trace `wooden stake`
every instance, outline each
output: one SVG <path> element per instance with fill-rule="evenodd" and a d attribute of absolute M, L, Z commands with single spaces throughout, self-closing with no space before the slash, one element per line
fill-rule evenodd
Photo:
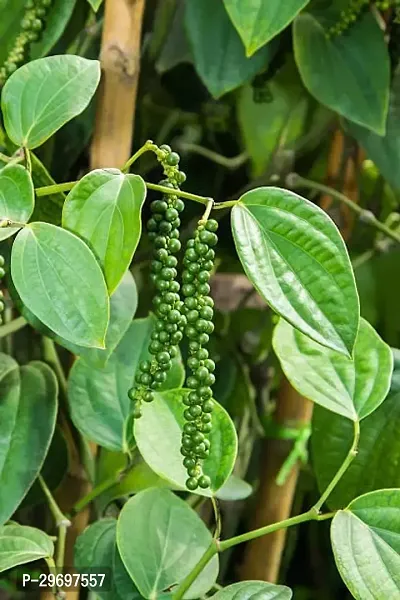
<path fill-rule="evenodd" d="M 145 4 L 145 0 L 106 0 L 103 32 L 100 58 L 102 67 L 102 78 L 100 86 L 95 128 L 92 146 L 91 159 L 91 168 L 112 167 L 122 167 L 129 157 L 131 150 L 138 81 L 140 66 L 141 33 Z"/>

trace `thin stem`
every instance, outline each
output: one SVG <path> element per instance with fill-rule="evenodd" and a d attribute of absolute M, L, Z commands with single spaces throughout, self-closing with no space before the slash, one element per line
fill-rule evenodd
<path fill-rule="evenodd" d="M 344 461 L 322 495 L 313 508 L 315 511 L 319 512 L 321 508 L 326 501 L 345 473 L 356 456 L 357 456 L 359 439 L 360 435 L 360 425 L 357 419 L 354 423 L 354 436 L 352 445 Z"/>
<path fill-rule="evenodd" d="M 11 162 L 13 159 L 13 158 L 6 155 L 1 152 L 0 153 L 0 161 L 7 163 Z"/>
<path fill-rule="evenodd" d="M 172 595 L 172 600 L 181 600 L 186 592 L 190 587 L 212 558 L 217 554 L 219 550 L 217 541 L 213 539 L 209 547 L 205 552 L 196 565 L 179 586 L 176 592 Z"/>
<path fill-rule="evenodd" d="M 183 151 L 190 152 L 200 155 L 225 168 L 234 170 L 238 168 L 247 162 L 248 158 L 248 153 L 242 153 L 234 157 L 227 157 L 207 148 L 197 144 L 188 142 L 180 142 L 179 146 Z"/>
<path fill-rule="evenodd" d="M 3 338 L 11 334 L 16 332 L 21 329 L 27 325 L 27 322 L 24 317 L 21 316 L 11 321 L 0 327 L 0 338 Z"/>
<path fill-rule="evenodd" d="M 44 356 L 46 361 L 52 366 L 55 372 L 61 389 L 65 397 L 67 396 L 67 379 L 64 372 L 61 362 L 58 355 L 54 341 L 49 338 L 44 336 L 43 341 Z"/>
<path fill-rule="evenodd" d="M 69 191 L 79 182 L 77 180 L 72 182 L 68 182 L 59 184 L 55 184 L 38 188 L 35 189 L 35 193 L 37 197 L 48 196 L 57 193 Z"/>
<path fill-rule="evenodd" d="M 218 501 L 213 495 L 211 498 L 211 500 L 213 508 L 216 525 L 215 531 L 213 537 L 217 540 L 219 539 L 221 534 L 222 526 L 221 514 Z"/>
<path fill-rule="evenodd" d="M 206 206 L 206 208 L 201 220 L 201 222 L 203 222 L 205 223 L 208 219 L 210 215 L 212 209 L 214 205 L 214 200 L 211 198 L 210 198 Z"/>
<path fill-rule="evenodd" d="M 147 140 L 143 146 L 131 157 L 129 159 L 121 169 L 124 173 L 128 172 L 131 166 L 140 156 L 149 151 L 151 151 L 155 152 L 157 149 L 157 147 L 152 140 Z"/>
<path fill-rule="evenodd" d="M 230 208 L 236 205 L 239 201 L 240 200 L 232 200 L 228 201 L 216 203 L 215 203 L 213 207 L 213 210 L 218 210 L 228 208 Z"/>
<path fill-rule="evenodd" d="M 31 172 L 32 174 L 32 165 L 30 153 L 29 149 L 24 147 L 23 150 L 26 163 L 26 167 L 30 174 Z"/>
<path fill-rule="evenodd" d="M 61 569 L 64 565 L 65 545 L 67 530 L 71 523 L 63 513 L 59 507 L 46 483 L 41 475 L 39 475 L 38 480 L 47 500 L 49 508 L 52 514 L 59 532 L 58 538 L 56 562 L 57 567 Z"/>
<path fill-rule="evenodd" d="M 286 182 L 289 188 L 294 188 L 303 187 L 318 191 L 331 196 L 346 206 L 359 216 L 360 220 L 378 230 L 390 238 L 400 244 L 400 236 L 386 225 L 378 220 L 372 212 L 364 209 L 340 192 L 326 185 L 301 177 L 297 173 L 292 173 L 287 176 Z"/>
<path fill-rule="evenodd" d="M 180 190 L 163 186 L 162 185 L 145 182 L 146 187 L 151 190 L 158 191 L 164 194 L 171 194 L 200 203 L 206 206 L 211 199 L 208 197 L 201 196 Z"/>
<path fill-rule="evenodd" d="M 0 219 L 0 228 L 8 228 L 12 227 L 14 228 L 16 227 L 20 228 L 25 227 L 26 223 L 15 221 L 5 218 Z"/>
<path fill-rule="evenodd" d="M 94 500 L 103 493 L 108 490 L 115 485 L 119 483 L 126 474 L 124 471 L 120 471 L 115 475 L 105 480 L 95 487 L 87 494 L 75 504 L 72 510 L 72 514 L 74 515 L 80 512 L 84 509 Z"/>

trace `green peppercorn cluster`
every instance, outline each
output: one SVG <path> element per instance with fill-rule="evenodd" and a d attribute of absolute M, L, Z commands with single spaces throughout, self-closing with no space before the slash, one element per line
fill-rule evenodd
<path fill-rule="evenodd" d="M 3 312 L 5 307 L 4 302 L 4 295 L 1 289 L 0 291 L 0 325 L 3 321 L 1 315 Z M 5 275 L 5 271 L 4 269 L 5 261 L 4 257 L 0 254 L 0 281 Z"/>
<path fill-rule="evenodd" d="M 25 10 L 23 18 L 21 22 L 21 30 L 16 38 L 13 46 L 4 64 L 0 69 L 0 85 L 4 84 L 6 80 L 20 65 L 24 63 L 28 52 L 30 44 L 40 39 L 41 34 L 44 27 L 44 22 L 53 0 L 27 0 L 25 6 Z"/>
<path fill-rule="evenodd" d="M 181 452 L 184 457 L 183 462 L 188 474 L 186 485 L 189 490 L 210 487 L 210 478 L 203 473 L 201 463 L 210 453 L 210 442 L 207 435 L 211 430 L 213 404 L 211 387 L 215 381 L 215 363 L 210 358 L 206 346 L 214 329 L 213 320 L 213 299 L 209 296 L 210 290 L 209 281 L 214 264 L 215 254 L 213 249 L 218 240 L 216 233 L 219 223 L 211 219 L 205 222 L 200 222 L 193 238 L 188 241 L 183 261 L 184 269 L 182 276 L 182 292 L 184 299 L 182 311 L 187 321 L 184 332 L 189 340 L 189 357 L 186 364 L 192 373 L 187 377 L 186 385 L 191 391 L 183 398 L 186 408 L 184 412 L 185 422 L 183 430 Z"/>
<path fill-rule="evenodd" d="M 150 402 L 154 399 L 154 390 L 158 389 L 165 381 L 172 364 L 172 359 L 177 355 L 179 342 L 182 340 L 186 319 L 181 312 L 183 304 L 180 298 L 180 285 L 177 279 L 177 269 L 178 261 L 175 255 L 181 250 L 181 244 L 179 240 L 180 214 L 184 209 L 184 202 L 174 194 L 165 194 L 162 199 L 153 201 L 150 206 L 152 214 L 147 224 L 148 234 L 154 245 L 153 258 L 151 265 L 151 278 L 156 290 L 153 302 L 157 319 L 149 347 L 149 351 L 152 356 L 151 360 L 141 361 L 135 377 L 135 385 L 127 392 L 132 402 L 132 413 L 135 418 L 139 418 L 142 412 L 141 407 L 143 401 Z M 169 146 L 163 144 L 158 151 L 158 158 L 164 168 L 164 173 L 168 179 L 161 180 L 160 184 L 176 190 L 186 179 L 185 174 L 179 170 L 179 155 L 171 151 Z"/>
<path fill-rule="evenodd" d="M 341 11 L 339 21 L 329 28 L 327 32 L 327 37 L 330 38 L 334 36 L 340 35 L 344 33 L 348 28 L 356 22 L 362 12 L 369 4 L 371 0 L 350 0 L 349 4 L 347 8 Z"/>

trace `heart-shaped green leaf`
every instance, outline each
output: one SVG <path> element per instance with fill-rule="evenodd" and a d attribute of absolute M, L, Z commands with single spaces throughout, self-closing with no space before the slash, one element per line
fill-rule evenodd
<path fill-rule="evenodd" d="M 138 600 L 142 598 L 126 570 L 120 558 L 116 543 L 116 533 L 117 521 L 112 518 L 105 518 L 94 523 L 86 529 L 78 538 L 75 545 L 74 558 L 74 565 L 80 573 L 100 573 L 103 569 L 107 579 L 101 585 L 89 588 L 102 600 Z"/>
<path fill-rule="evenodd" d="M 286 0 L 282 4 L 281 0 L 248 0 L 245 3 L 241 0 L 223 0 L 226 9 L 245 46 L 247 56 L 250 56 L 288 26 L 304 6 L 308 4 L 309 0 Z"/>
<path fill-rule="evenodd" d="M 182 582 L 197 563 L 211 543 L 212 538 L 204 523 L 197 514 L 181 499 L 168 490 L 160 489 L 149 489 L 136 495 L 125 504 L 119 516 L 117 528 L 117 543 L 121 558 L 128 572 L 142 595 L 147 599 L 155 598 L 163 591 Z M 183 597 L 187 599 L 202 597 L 213 585 L 218 573 L 218 556 L 214 556 Z"/>
<path fill-rule="evenodd" d="M 378 23 L 372 14 L 366 13 L 357 20 L 344 35 L 327 36 L 327 26 L 332 25 L 329 9 L 324 8 L 320 13 L 303 13 L 297 17 L 294 23 L 294 49 L 296 61 L 305 86 L 317 100 L 350 120 L 374 131 L 380 135 L 384 135 L 389 99 L 390 75 L 390 61 L 384 36 Z M 336 19 L 340 20 L 339 12 L 335 12 Z"/>
<path fill-rule="evenodd" d="M 14 523 L 0 527 L 0 572 L 4 571 L 13 567 L 35 561 L 44 558 L 49 558 L 53 556 L 54 550 L 54 545 L 51 539 L 44 532 L 32 527 L 22 526 Z"/>
<path fill-rule="evenodd" d="M 212 596 L 212 600 L 291 600 L 292 596 L 292 592 L 288 587 L 264 582 L 262 581 L 244 581 L 227 586 Z"/>
<path fill-rule="evenodd" d="M 245 193 L 233 208 L 231 217 L 233 234 L 238 254 L 247 275 L 257 290 L 276 312 L 302 332 L 323 345 L 348 355 L 352 352 L 358 328 L 359 314 L 359 302 L 352 269 L 346 248 L 338 230 L 332 220 L 321 209 L 305 199 L 289 191 L 273 187 L 262 187 Z"/>
<path fill-rule="evenodd" d="M 398 467 L 400 456 L 400 393 L 390 394 L 376 411 L 375 411 L 361 422 L 360 427 L 361 432 L 356 457 L 326 501 L 331 510 L 342 508 L 359 495 L 386 487 L 400 487 L 400 471 Z M 313 466 L 321 492 L 325 490 L 345 459 L 353 440 L 354 430 L 352 423 L 344 417 L 332 413 L 317 405 L 314 410 L 311 442 Z"/>
<path fill-rule="evenodd" d="M 109 293 L 112 294 L 129 266 L 139 241 L 141 233 L 141 211 L 146 195 L 146 187 L 142 178 L 138 175 L 124 174 L 116 169 L 99 169 L 91 172 L 81 179 L 68 195 L 64 204 L 62 222 L 63 226 L 79 236 L 87 243 L 99 260 L 104 273 Z"/>
<path fill-rule="evenodd" d="M 186 27 L 193 54 L 196 71 L 212 95 L 217 98 L 238 87 L 251 78 L 259 71 L 267 66 L 273 55 L 272 49 L 268 47 L 263 48 L 250 58 L 246 58 L 242 43 L 225 10 L 221 0 L 188 0 L 185 4 L 186 13 L 185 15 Z"/>
<path fill-rule="evenodd" d="M 105 281 L 100 267 L 92 252 L 84 242 L 72 233 L 48 223 L 37 222 L 29 225 L 19 232 L 13 245 L 11 259 L 11 273 L 14 285 L 22 301 L 35 316 L 58 335 L 75 344 L 103 348 L 109 319 L 109 300 Z"/>
<path fill-rule="evenodd" d="M 94 94 L 98 85 L 100 77 L 100 62 L 71 55 L 61 55 L 43 58 L 27 63 L 16 71 L 7 81 L 2 91 L 1 104 L 5 127 L 9 137 L 17 145 L 32 149 L 41 145 L 67 122 L 79 114 L 86 108 Z"/>
<path fill-rule="evenodd" d="M 68 394 L 72 420 L 78 429 L 87 437 L 102 446 L 111 450 L 124 450 L 124 425 L 130 409 L 130 401 L 128 397 L 128 390 L 133 384 L 137 367 L 140 361 L 149 359 L 148 347 L 156 320 L 152 316 L 145 319 L 134 320 L 121 341 L 103 368 L 95 368 L 83 359 L 77 360 L 71 370 L 68 383 Z M 184 378 L 184 371 L 180 355 L 174 359 L 173 367 L 169 373 L 166 381 L 163 385 L 163 389 L 171 389 L 182 385 Z"/>
<path fill-rule="evenodd" d="M 0 399 L 0 489 L 8 491 L 0 496 L 0 525 L 8 520 L 19 505 L 41 470 L 54 432 L 57 412 L 57 380 L 51 369 L 43 363 L 34 362 L 19 369 L 17 364 L 10 356 L 0 354 L 0 376 L 1 380 Z"/>
<path fill-rule="evenodd" d="M 385 489 L 364 495 L 356 499 L 344 510 L 340 510 L 334 517 L 331 528 L 331 539 L 337 567 L 344 581 L 356 600 L 396 599 L 400 597 L 400 489 Z"/>
<path fill-rule="evenodd" d="M 385 136 L 381 136 L 366 128 L 351 122 L 346 123 L 346 127 L 351 135 L 354 136 L 359 143 L 364 149 L 370 159 L 374 161 L 380 172 L 387 181 L 396 189 L 400 190 L 400 173 L 397 167 L 400 160 L 400 65 L 398 65 L 394 73 L 392 81 L 388 115 L 387 119 Z"/>
<path fill-rule="evenodd" d="M 15 221 L 22 224 L 27 223 L 34 209 L 34 190 L 32 180 L 28 170 L 17 164 L 4 167 L 0 172 L 0 221 L 5 220 Z M 6 239 L 16 233 L 21 227 L 6 227 L 0 229 L 0 240 Z"/>
<path fill-rule="evenodd" d="M 273 335 L 273 346 L 286 376 L 299 393 L 331 411 L 355 421 L 361 420 L 374 411 L 384 400 L 389 390 L 393 368 L 393 357 L 390 347 L 385 344 L 373 328 L 365 320 L 361 319 L 354 352 L 354 361 L 318 344 L 281 319 Z"/>
<path fill-rule="evenodd" d="M 156 394 L 154 401 L 142 406 L 142 418 L 135 420 L 134 431 L 135 439 L 140 453 L 153 471 L 179 488 L 184 489 L 187 475 L 182 463 L 182 457 L 180 450 L 182 432 L 185 421 L 183 414 L 185 407 L 183 399 L 187 391 L 183 390 L 173 390 Z M 228 414 L 223 407 L 215 402 L 213 413 L 213 427 L 209 435 L 210 445 L 210 455 L 203 463 L 205 474 L 209 476 L 211 480 L 210 490 L 195 490 L 199 494 L 209 496 L 213 495 L 226 481 L 231 473 L 236 459 L 237 449 L 237 438 L 234 425 Z"/>

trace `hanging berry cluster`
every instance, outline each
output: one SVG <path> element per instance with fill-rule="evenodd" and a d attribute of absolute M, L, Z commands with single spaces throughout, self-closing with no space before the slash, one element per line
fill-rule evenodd
<path fill-rule="evenodd" d="M 192 374 L 187 377 L 186 386 L 191 390 L 184 399 L 186 407 L 184 414 L 186 422 L 183 429 L 181 452 L 184 457 L 183 463 L 188 473 L 186 485 L 189 490 L 210 487 L 210 478 L 203 473 L 201 463 L 210 453 L 210 442 L 206 435 L 211 431 L 211 413 L 213 409 L 212 392 L 211 387 L 215 381 L 215 363 L 210 358 L 206 346 L 214 329 L 213 320 L 213 299 L 209 296 L 210 290 L 209 281 L 214 264 L 215 254 L 213 248 L 218 242 L 217 234 L 218 222 L 212 219 L 205 222 L 201 220 L 193 238 L 188 241 L 183 261 L 184 269 L 182 276 L 182 293 L 185 298 L 182 309 L 187 322 L 184 332 L 189 340 L 189 356 L 187 365 Z"/>
<path fill-rule="evenodd" d="M 396 14 L 399 9 L 399 0 L 376 0 L 372 3 L 371 0 L 350 0 L 348 7 L 341 11 L 339 21 L 329 28 L 327 35 L 328 38 L 343 34 L 352 25 L 356 22 L 361 14 L 369 5 L 374 4 L 377 9 L 383 11 L 387 11 L 392 5 L 396 10 Z"/>
<path fill-rule="evenodd" d="M 40 39 L 41 33 L 44 26 L 44 21 L 51 6 L 53 0 L 27 0 L 25 6 L 25 10 L 23 18 L 21 22 L 21 31 L 17 36 L 13 45 L 4 64 L 0 69 L 0 85 L 4 84 L 6 80 L 19 66 L 25 62 L 29 49 L 30 44 Z"/>
<path fill-rule="evenodd" d="M 180 285 L 177 279 L 177 259 L 174 255 L 180 251 L 181 245 L 179 240 L 180 214 L 184 208 L 184 202 L 173 194 L 166 194 L 162 199 L 153 201 L 150 206 L 152 214 L 147 224 L 148 234 L 154 245 L 153 258 L 151 265 L 151 278 L 156 290 L 153 302 L 157 319 L 149 347 L 149 351 L 152 356 L 151 360 L 141 361 L 135 379 L 135 385 L 127 392 L 132 402 L 132 415 L 138 419 L 142 413 L 141 405 L 143 401 L 150 402 L 154 399 L 154 390 L 158 389 L 165 381 L 172 364 L 172 360 L 178 353 L 178 344 L 182 340 L 186 319 L 181 313 L 182 304 L 179 293 Z M 170 146 L 164 145 L 156 149 L 157 158 L 163 166 L 166 179 L 159 181 L 161 185 L 176 189 L 185 181 L 186 177 L 184 173 L 179 170 L 179 155 L 171 150 Z"/>

